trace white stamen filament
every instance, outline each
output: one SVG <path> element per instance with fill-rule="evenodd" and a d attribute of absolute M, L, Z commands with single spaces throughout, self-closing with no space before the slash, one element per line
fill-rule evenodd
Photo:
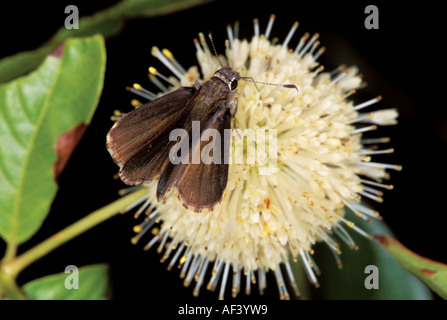
<path fill-rule="evenodd" d="M 219 292 L 219 296 L 218 298 L 219 300 L 223 300 L 224 298 L 224 294 L 227 280 L 228 276 L 228 273 L 230 265 L 229 263 L 225 263 L 225 267 L 223 272 L 222 279 L 221 287 Z"/>
<path fill-rule="evenodd" d="M 163 92 L 167 92 L 170 90 L 167 87 L 162 84 L 160 80 L 156 79 L 158 78 L 152 74 L 149 74 L 149 78 L 151 82 L 155 85 Z"/>
<path fill-rule="evenodd" d="M 370 126 L 369 126 L 353 130 L 351 133 L 353 135 L 366 132 L 368 131 L 372 131 L 377 129 L 377 126 L 376 125 L 372 125 Z"/>
<path fill-rule="evenodd" d="M 174 86 L 178 85 L 178 83 L 176 83 L 171 79 L 167 77 L 161 73 L 155 68 L 153 67 L 149 67 L 148 69 L 149 73 L 158 77 L 165 81 L 171 85 Z"/>
<path fill-rule="evenodd" d="M 234 41 L 232 28 L 230 24 L 228 24 L 226 29 L 227 31 L 228 38 L 230 45 L 230 49 L 232 46 Z"/>
<path fill-rule="evenodd" d="M 358 105 L 354 106 L 354 111 L 358 111 L 362 109 L 378 102 L 383 98 L 380 96 L 379 96 L 375 98 L 364 102 Z"/>
<path fill-rule="evenodd" d="M 183 241 L 180 246 L 177 250 L 170 262 L 167 268 L 169 270 L 171 270 L 182 253 L 185 247 L 185 243 Z"/>
<path fill-rule="evenodd" d="M 390 164 L 371 162 L 362 162 L 357 165 L 362 166 L 366 166 L 380 168 L 388 169 L 392 169 L 397 171 L 401 171 L 402 170 L 402 166 L 400 165 Z"/>
<path fill-rule="evenodd" d="M 380 197 L 366 192 L 364 191 L 360 191 L 359 194 L 363 196 L 371 199 L 380 203 L 383 202 L 383 198 Z"/>
<path fill-rule="evenodd" d="M 311 283 L 312 283 L 316 286 L 318 286 L 318 281 L 311 266 L 305 251 L 301 248 L 299 249 L 301 260 L 302 260 L 305 267 L 305 270 L 308 277 Z"/>
<path fill-rule="evenodd" d="M 273 25 L 275 19 L 275 15 L 273 14 L 272 14 L 269 19 L 266 29 L 265 34 L 264 34 L 266 39 L 268 39 L 270 35 Z"/>
<path fill-rule="evenodd" d="M 127 89 L 131 92 L 146 99 L 150 101 L 153 101 L 156 97 L 156 95 L 146 90 L 147 91 L 142 91 L 141 89 L 137 89 L 129 87 Z"/>
<path fill-rule="evenodd" d="M 312 37 L 306 45 L 302 50 L 302 51 L 298 53 L 300 57 L 304 56 L 309 49 L 313 44 L 319 37 L 319 34 L 317 33 L 312 36 Z"/>
<path fill-rule="evenodd" d="M 299 25 L 300 24 L 296 21 L 293 25 L 291 29 L 285 39 L 282 45 L 283 47 L 287 47 L 288 45 L 288 44 L 292 38 Z"/>
<path fill-rule="evenodd" d="M 258 37 L 259 37 L 260 32 L 259 27 L 259 23 L 258 19 L 255 18 L 253 21 L 254 27 L 254 35 Z"/>
<path fill-rule="evenodd" d="M 160 60 L 179 80 L 183 75 L 183 73 L 179 70 L 177 68 L 158 48 L 158 47 L 153 46 L 151 51 L 152 55 Z"/>
<path fill-rule="evenodd" d="M 370 180 L 361 179 L 360 181 L 364 184 L 368 184 L 374 186 L 380 187 L 386 189 L 391 190 L 393 189 L 393 185 L 388 185 L 380 183 L 375 182 Z"/>
<path fill-rule="evenodd" d="M 186 71 L 181 64 L 177 61 L 172 53 L 167 49 L 163 49 L 162 52 L 164 56 L 168 58 L 179 71 L 184 75 L 187 73 Z"/>
<path fill-rule="evenodd" d="M 390 149 L 380 150 L 372 150 L 362 149 L 360 150 L 360 154 L 365 155 L 373 155 L 386 154 L 390 154 L 394 152 L 394 149 L 392 148 L 388 148 Z"/>

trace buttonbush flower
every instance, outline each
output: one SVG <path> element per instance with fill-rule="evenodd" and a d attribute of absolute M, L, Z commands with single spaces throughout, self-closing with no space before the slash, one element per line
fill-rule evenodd
<path fill-rule="evenodd" d="M 356 105 L 350 98 L 362 84 L 362 78 L 355 67 L 341 66 L 331 72 L 325 72 L 317 60 L 326 49 L 320 46 L 318 34 L 310 35 L 306 33 L 301 37 L 296 48 L 290 48 L 289 43 L 298 27 L 297 21 L 282 42 L 270 35 L 275 18 L 272 14 L 263 34 L 257 19 L 254 20 L 254 35 L 250 41 L 238 38 L 239 25 L 229 26 L 225 55 L 219 58 L 242 75 L 260 82 L 280 84 L 288 83 L 297 85 L 298 91 L 272 85 L 256 84 L 241 80 L 238 85 L 238 107 L 234 122 L 243 137 L 245 129 L 276 129 L 277 149 L 275 154 L 268 151 L 254 163 L 230 164 L 228 182 L 222 202 L 211 212 L 194 212 L 184 208 L 173 190 L 163 203 L 158 203 L 155 196 L 157 180 L 143 186 L 149 191 L 135 206 L 139 206 L 136 216 L 146 212 L 145 220 L 134 228 L 137 234 L 132 240 L 136 244 L 146 233 L 153 233 L 145 248 L 157 247 L 169 269 L 178 266 L 185 285 L 194 285 L 193 294 L 198 296 L 200 288 L 219 289 L 219 299 L 224 299 L 227 284 L 232 283 L 231 295 L 236 296 L 243 287 L 248 295 L 255 283 L 261 294 L 266 287 L 266 272 L 274 272 L 281 300 L 290 298 L 286 283 L 299 295 L 290 264 L 300 260 L 311 282 L 318 287 L 318 269 L 312 258 L 312 245 L 321 241 L 327 244 L 340 264 L 339 245 L 334 235 L 346 242 L 352 249 L 356 247 L 347 230 L 351 229 L 368 236 L 352 222 L 344 218 L 344 208 L 349 207 L 362 219 L 377 218 L 379 214 L 361 201 L 364 197 L 381 202 L 382 189 L 392 189 L 391 185 L 382 183 L 388 176 L 387 169 L 401 170 L 401 166 L 371 161 L 371 157 L 376 154 L 391 153 L 393 149 L 382 149 L 377 146 L 389 142 L 388 138 L 366 139 L 363 134 L 380 126 L 396 124 L 396 109 L 387 109 L 374 112 L 364 112 L 365 108 L 380 101 L 380 96 Z M 153 67 L 149 67 L 149 79 L 162 91 L 156 95 L 136 84 L 129 90 L 150 100 L 174 90 L 180 86 L 193 86 L 195 81 L 205 82 L 221 67 L 202 33 L 194 41 L 199 66 L 186 69 L 179 64 L 170 51 L 153 47 L 152 52 L 174 75 L 166 76 Z M 244 143 L 255 146 L 265 142 L 263 136 L 248 136 L 244 139 L 234 134 L 232 144 Z M 268 161 L 276 161 L 277 167 L 267 175 L 259 173 Z M 133 99 L 132 104 L 137 107 L 141 102 Z"/>

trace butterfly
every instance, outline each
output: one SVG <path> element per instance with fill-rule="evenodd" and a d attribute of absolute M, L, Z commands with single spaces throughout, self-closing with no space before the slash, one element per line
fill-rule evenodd
<path fill-rule="evenodd" d="M 232 121 L 237 111 L 237 86 L 240 79 L 259 83 L 248 77 L 242 77 L 230 67 L 222 65 L 207 82 L 201 85 L 197 81 L 193 87 L 182 87 L 141 106 L 125 115 L 114 124 L 107 135 L 107 148 L 113 159 L 120 166 L 119 175 L 122 181 L 129 185 L 137 185 L 158 179 L 156 196 L 158 202 L 162 201 L 167 193 L 174 187 L 178 192 L 178 198 L 185 208 L 198 212 L 206 210 L 211 211 L 222 199 L 228 181 L 230 136 L 224 133 L 231 130 Z M 218 134 L 207 141 L 193 137 L 193 124 L 199 124 L 201 138 L 204 132 L 212 130 Z M 203 152 L 212 150 L 213 161 L 203 161 Z M 179 129 L 184 133 L 181 139 L 173 139 L 173 132 Z M 277 86 L 297 89 L 295 85 L 286 84 Z M 178 158 L 178 150 L 186 151 Z"/>

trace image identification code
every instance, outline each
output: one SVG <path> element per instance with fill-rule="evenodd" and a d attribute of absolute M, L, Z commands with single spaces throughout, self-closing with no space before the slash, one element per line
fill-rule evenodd
<path fill-rule="evenodd" d="M 194 306 L 186 304 L 185 306 L 180 306 L 178 310 L 178 315 L 204 315 L 206 318 L 213 314 L 232 315 L 266 315 L 268 310 L 267 305 L 249 305 L 235 304 L 225 305 L 222 307 L 216 307 Z"/>

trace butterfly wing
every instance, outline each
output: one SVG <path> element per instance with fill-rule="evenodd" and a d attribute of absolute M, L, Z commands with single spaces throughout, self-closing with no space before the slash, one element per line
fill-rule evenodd
<path fill-rule="evenodd" d="M 213 137 L 212 141 L 201 141 L 200 146 L 200 154 L 202 158 L 199 164 L 192 164 L 188 165 L 175 185 L 178 190 L 178 197 L 184 206 L 198 212 L 205 209 L 212 210 L 222 199 L 228 180 L 228 154 L 230 142 L 228 138 L 224 139 L 225 135 L 225 129 L 231 129 L 231 113 L 229 109 L 224 109 L 216 112 L 208 121 L 204 129 L 215 129 L 219 134 L 217 138 Z M 203 155 L 207 153 L 209 149 L 214 152 L 219 151 L 217 162 L 213 161 L 207 165 L 203 160 Z M 194 149 L 193 152 L 198 152 Z"/>
<path fill-rule="evenodd" d="M 189 162 L 185 164 L 172 165 L 170 162 L 160 179 L 157 189 L 157 197 L 159 201 L 163 198 L 165 193 L 173 186 L 177 187 L 179 199 L 185 207 L 198 212 L 205 209 L 212 210 L 221 200 L 227 184 L 228 176 L 228 155 L 230 139 L 224 139 L 225 135 L 225 129 L 231 129 L 231 120 L 232 116 L 229 109 L 217 108 L 218 110 L 210 114 L 201 126 L 201 137 L 203 137 L 207 129 L 213 129 L 217 136 L 213 136 L 207 141 L 201 141 L 191 147 L 189 154 Z M 212 157 L 213 161 L 206 163 L 203 161 L 204 154 Z M 201 163 L 197 164 L 192 163 L 192 159 L 195 155 L 199 157 Z"/>
<path fill-rule="evenodd" d="M 168 161 L 169 143 L 169 131 L 181 125 L 182 120 L 189 111 L 192 106 L 189 102 L 197 91 L 194 87 L 182 87 L 175 91 L 159 98 L 140 107 L 127 114 L 117 121 L 107 135 L 107 148 L 115 162 L 120 166 L 120 176 L 123 181 L 128 184 L 138 184 L 158 177 Z"/>

